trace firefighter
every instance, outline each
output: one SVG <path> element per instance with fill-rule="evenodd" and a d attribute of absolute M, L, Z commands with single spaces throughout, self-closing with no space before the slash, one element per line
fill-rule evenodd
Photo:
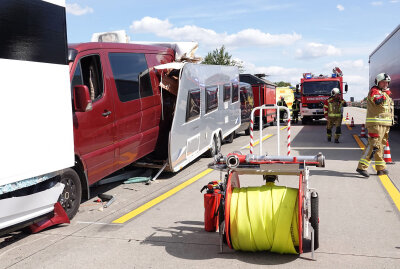
<path fill-rule="evenodd" d="M 297 124 L 298 122 L 298 116 L 300 109 L 300 102 L 296 96 L 295 99 L 292 105 L 293 121 L 294 122 Z"/>
<path fill-rule="evenodd" d="M 337 88 L 333 88 L 331 92 L 331 96 L 325 101 L 324 106 L 324 115 L 327 120 L 327 139 L 330 143 L 332 136 L 332 129 L 334 125 L 336 126 L 335 137 L 335 143 L 339 143 L 339 138 L 341 134 L 342 111 L 342 107 L 346 106 L 346 102 L 341 98 L 340 94 L 340 90 Z"/>
<path fill-rule="evenodd" d="M 283 96 L 281 96 L 279 101 L 277 103 L 278 106 L 282 106 L 287 107 L 287 105 L 285 101 Z M 280 122 L 283 122 L 283 118 L 284 118 L 285 111 L 284 109 L 280 109 L 279 113 L 280 115 Z"/>
<path fill-rule="evenodd" d="M 372 159 L 375 157 L 375 166 L 377 171 L 377 175 L 387 175 L 386 164 L 383 158 L 384 147 L 385 147 L 388 140 L 388 136 L 390 128 L 393 124 L 394 116 L 394 106 L 390 91 L 388 87 L 391 80 L 389 75 L 385 73 L 381 73 L 376 76 L 375 85 L 371 88 L 367 97 L 367 106 L 366 127 L 368 131 L 368 143 L 359 161 L 356 171 L 365 177 L 369 177 L 368 168 Z"/>

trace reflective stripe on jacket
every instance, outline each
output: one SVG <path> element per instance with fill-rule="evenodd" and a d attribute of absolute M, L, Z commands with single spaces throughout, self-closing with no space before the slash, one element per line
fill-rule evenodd
<path fill-rule="evenodd" d="M 367 107 L 366 126 L 380 125 L 387 126 L 392 126 L 394 117 L 394 106 L 392 98 L 389 95 L 387 91 L 382 91 L 377 87 L 372 87 L 367 98 Z M 376 104 L 375 101 L 377 98 L 381 98 L 385 98 L 383 102 L 379 104 Z"/>
<path fill-rule="evenodd" d="M 342 111 L 343 105 L 345 101 L 342 99 L 337 100 L 337 99 L 333 97 L 330 97 L 325 101 L 324 106 L 324 115 L 330 117 L 341 117 L 342 115 Z"/>

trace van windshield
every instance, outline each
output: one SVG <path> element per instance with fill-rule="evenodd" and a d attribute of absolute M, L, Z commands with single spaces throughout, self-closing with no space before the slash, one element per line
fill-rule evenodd
<path fill-rule="evenodd" d="M 340 85 L 339 81 L 310 81 L 308 82 L 303 82 L 303 95 L 308 96 L 329 95 L 330 95 L 333 88 L 339 88 L 340 90 Z"/>

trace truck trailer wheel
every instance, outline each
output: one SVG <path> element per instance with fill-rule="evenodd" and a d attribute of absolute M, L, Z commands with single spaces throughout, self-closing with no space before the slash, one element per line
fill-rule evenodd
<path fill-rule="evenodd" d="M 314 249 L 318 249 L 319 245 L 319 201 L 318 194 L 317 192 L 313 192 L 311 195 L 311 212 L 310 223 L 314 230 Z"/>
<path fill-rule="evenodd" d="M 79 177 L 77 173 L 74 169 L 69 168 L 65 169 L 61 175 L 60 182 L 64 184 L 65 186 L 63 191 L 59 198 L 58 202 L 62 205 L 68 216 L 70 220 L 75 216 L 78 211 L 81 202 L 82 192 L 81 182 Z"/>

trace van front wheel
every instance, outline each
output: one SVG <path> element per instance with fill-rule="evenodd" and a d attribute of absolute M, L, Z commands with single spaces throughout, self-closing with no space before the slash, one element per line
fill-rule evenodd
<path fill-rule="evenodd" d="M 68 215 L 69 219 L 71 219 L 75 216 L 78 211 L 81 202 L 82 192 L 81 182 L 79 177 L 77 173 L 74 169 L 69 168 L 62 171 L 60 182 L 64 184 L 64 189 L 58 200 Z"/>

